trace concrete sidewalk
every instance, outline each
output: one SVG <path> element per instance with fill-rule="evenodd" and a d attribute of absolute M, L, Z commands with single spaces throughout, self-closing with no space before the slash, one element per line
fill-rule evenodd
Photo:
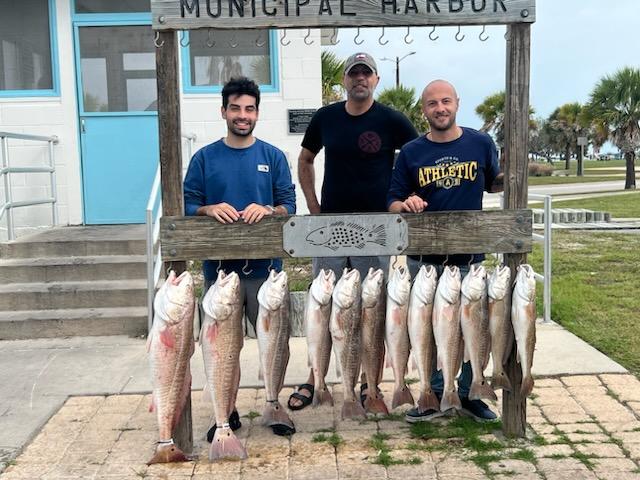
<path fill-rule="evenodd" d="M 144 430 L 144 457 L 149 453 L 156 436 L 155 416 L 145 412 L 147 400 L 144 395 L 151 390 L 145 345 L 145 340 L 122 337 L 87 337 L 81 338 L 0 342 L 0 362 L 3 366 L 0 376 L 0 461 L 10 462 L 41 432 L 30 448 L 42 444 L 45 432 L 55 436 L 79 427 L 68 423 L 90 424 L 103 407 L 108 414 L 115 413 L 115 404 L 126 411 L 126 424 L 120 432 L 126 437 L 127 429 Z M 543 433 L 551 435 L 555 424 L 584 422 L 594 423 L 597 416 L 605 414 L 604 423 L 624 422 L 613 429 L 634 432 L 640 431 L 640 424 L 637 420 L 640 409 L 640 383 L 622 367 L 557 325 L 539 323 L 533 373 L 538 377 L 557 377 L 561 380 L 537 380 L 536 396 L 529 408 L 529 421 L 548 424 Z M 360 438 L 354 445 L 363 444 L 363 451 L 370 450 L 356 432 L 367 429 L 367 436 L 386 429 L 384 421 L 365 422 L 366 428 L 356 422 L 338 422 L 340 401 L 332 414 L 327 411 L 322 420 L 310 408 L 297 414 L 296 421 L 299 432 L 285 445 L 259 424 L 259 419 L 247 421 L 251 425 L 244 434 L 249 446 L 261 439 L 263 444 L 266 433 L 278 452 L 290 459 L 299 441 L 305 440 L 312 446 L 311 434 L 321 428 L 337 428 L 347 438 Z M 264 401 L 257 375 L 257 341 L 247 339 L 242 355 L 242 413 L 252 410 L 261 412 Z M 194 400 L 194 431 L 198 437 L 196 451 L 202 455 L 206 450 L 202 437 L 207 426 L 211 408 L 199 400 L 204 376 L 201 355 L 198 348 L 192 361 Z M 305 338 L 291 338 L 291 358 L 285 382 L 289 386 L 304 382 L 308 373 Z M 92 473 L 60 475 L 51 472 L 41 478 L 137 478 L 131 475 L 105 474 L 108 451 L 103 459 L 97 459 Z M 1 478 L 29 478 L 27 466 L 31 463 L 28 450 Z M 197 463 L 179 474 L 187 478 L 208 478 L 195 476 L 199 469 L 210 468 L 204 453 L 205 463 Z M 356 475 L 299 476 L 275 474 L 267 478 L 363 478 Z M 371 473 L 371 478 L 391 478 L 390 470 L 374 464 L 366 466 L 383 468 Z M 593 400 L 613 402 L 606 392 L 615 392 L 617 405 L 599 408 Z M 626 446 L 624 451 L 640 455 L 640 432 L 630 436 L 638 445 L 632 449 Z M 406 422 L 396 421 L 391 429 L 400 437 L 406 433 Z M 147 476 L 164 475 L 162 468 L 150 469 Z M 136 458 L 135 465 L 141 469 L 148 458 Z M 328 381 L 336 382 L 335 369 L 331 366 Z M 250 458 L 244 468 L 248 476 L 254 459 Z M 339 465 L 340 449 L 334 449 L 335 465 Z M 390 399 L 391 383 L 385 383 L 383 388 Z M 240 478 L 241 470 L 239 466 L 230 478 Z M 387 368 L 384 380 L 391 380 L 392 373 Z M 284 400 L 292 390 L 284 388 L 282 394 Z M 573 405 L 579 397 L 585 401 L 577 406 Z M 429 453 L 428 464 L 434 464 L 433 455 Z M 334 388 L 339 398 L 341 389 L 339 385 Z M 638 467 L 626 464 L 629 472 Z M 410 371 L 409 376 L 417 378 L 417 372 Z M 631 461 L 631 454 L 620 457 Z M 482 478 L 487 472 L 475 472 Z M 85 416 L 75 420 L 80 411 Z M 409 407 L 395 409 L 400 413 Z M 71 399 L 65 404 L 69 396 L 82 397 Z M 617 442 L 611 436 L 609 442 Z M 99 425 L 90 428 L 105 428 Z"/>

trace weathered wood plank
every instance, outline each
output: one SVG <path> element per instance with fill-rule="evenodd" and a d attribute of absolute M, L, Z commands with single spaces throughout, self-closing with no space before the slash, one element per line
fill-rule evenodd
<path fill-rule="evenodd" d="M 271 28 L 301 28 L 365 26 L 423 26 L 507 24 L 512 23 L 534 23 L 536 18 L 535 0 L 247 0 L 152 0 L 151 5 L 153 28 L 157 30 L 175 29 L 180 30 L 207 28 L 228 29 Z"/>
<path fill-rule="evenodd" d="M 530 252 L 532 242 L 532 215 L 531 210 L 433 212 L 422 214 L 402 214 L 409 228 L 409 247 L 395 254 L 429 254 Z M 239 223 L 224 225 L 209 217 L 162 217 L 160 235 L 164 261 L 182 261 L 192 259 L 247 259 L 289 256 L 283 249 L 283 225 L 289 217 L 279 216 L 266 218 L 254 225 Z M 349 217 L 354 218 L 360 215 L 354 214 Z"/>
<path fill-rule="evenodd" d="M 528 201 L 528 155 L 529 133 L 529 95 L 530 73 L 530 25 L 510 25 L 507 34 L 507 61 L 505 119 L 505 208 L 514 209 L 525 208 Z M 506 373 L 509 377 L 513 388 L 512 392 L 504 392 L 502 417 L 504 434 L 511 437 L 524 437 L 526 429 L 526 398 L 520 394 L 522 380 L 521 369 L 516 359 L 515 344 L 506 366 Z M 505 261 L 515 277 L 518 265 L 526 261 L 526 253 L 511 253 L 505 256 Z"/>
<path fill-rule="evenodd" d="M 184 213 L 183 201 L 181 167 L 180 104 L 178 74 L 178 54 L 177 37 L 175 32 L 160 32 L 157 44 L 162 46 L 156 49 L 156 59 L 158 98 L 158 115 L 162 198 L 163 212 L 167 215 L 180 215 Z M 191 399 L 189 395 L 173 434 L 175 443 L 186 453 L 191 453 L 193 449 L 193 438 L 191 406 Z M 165 269 L 171 267 L 178 275 L 186 269 L 186 262 L 174 262 L 165 265 Z"/>

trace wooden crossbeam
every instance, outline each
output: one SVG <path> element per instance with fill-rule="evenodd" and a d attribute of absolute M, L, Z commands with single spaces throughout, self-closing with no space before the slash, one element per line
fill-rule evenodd
<path fill-rule="evenodd" d="M 397 254 L 413 254 L 496 253 L 524 253 L 532 251 L 532 214 L 529 209 L 515 210 L 431 212 L 420 214 L 402 214 L 408 226 L 409 241 L 406 250 L 393 252 Z M 163 261 L 246 259 L 281 257 L 287 257 L 288 253 L 283 248 L 283 226 L 290 217 L 283 216 L 269 217 L 254 225 L 248 225 L 241 222 L 224 225 L 209 217 L 183 217 L 174 216 L 161 218 L 160 236 Z M 364 214 L 355 214 L 350 217 L 355 219 Z"/>

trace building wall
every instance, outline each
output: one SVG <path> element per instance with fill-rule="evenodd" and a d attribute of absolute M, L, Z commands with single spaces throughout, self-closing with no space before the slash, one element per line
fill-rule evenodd
<path fill-rule="evenodd" d="M 56 19 L 58 70 L 60 85 L 60 97 L 0 98 L 0 131 L 58 137 L 60 142 L 55 146 L 59 222 L 63 225 L 83 224 L 82 183 L 78 113 L 70 0 L 56 0 Z M 255 132 L 258 137 L 277 146 L 287 154 L 294 179 L 297 179 L 297 159 L 300 149 L 301 135 L 288 135 L 288 109 L 301 108 L 320 108 L 321 101 L 320 30 L 311 32 L 312 45 L 302 42 L 307 30 L 288 30 L 286 38 L 292 42 L 286 46 L 277 44 L 278 57 L 279 92 L 263 93 L 259 120 Z M 183 133 L 193 133 L 197 135 L 195 150 L 225 135 L 226 128 L 220 116 L 221 98 L 219 94 L 182 94 L 181 102 Z M 48 174 L 11 174 L 14 201 L 50 196 Z M 10 159 L 13 166 L 39 165 L 48 163 L 47 143 L 35 143 L 22 140 L 9 140 Z M 18 236 L 51 225 L 51 205 L 14 208 L 14 224 Z M 302 193 L 297 185 L 299 213 L 308 213 Z M 6 240 L 6 218 L 0 224 L 0 240 Z M 0 206 L 4 201 L 4 187 L 0 185 Z M 317 177 L 322 179 L 322 170 Z"/>

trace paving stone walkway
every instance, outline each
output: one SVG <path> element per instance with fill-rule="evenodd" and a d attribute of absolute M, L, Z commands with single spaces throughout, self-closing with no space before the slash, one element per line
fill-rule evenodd
<path fill-rule="evenodd" d="M 438 419 L 437 425 L 409 426 L 401 414 L 408 406 L 398 408 L 387 418 L 357 422 L 339 420 L 342 395 L 340 384 L 333 386 L 336 407 L 309 408 L 292 414 L 298 432 L 290 438 L 278 437 L 261 425 L 260 413 L 264 404 L 264 389 L 242 388 L 237 403 L 244 426 L 236 433 L 244 440 L 249 456 L 248 460 L 210 463 L 207 457 L 208 445 L 204 439 L 212 411 L 212 404 L 203 402 L 201 392 L 193 392 L 194 452 L 198 459 L 187 463 L 147 466 L 157 435 L 155 415 L 148 412 L 149 395 L 120 395 L 71 397 L 16 459 L 9 463 L 0 480 L 53 479 L 138 480 L 142 479 L 307 480 L 380 479 L 388 480 L 459 479 L 596 479 L 609 480 L 640 479 L 640 381 L 630 374 L 601 374 L 539 379 L 528 405 L 527 417 L 530 426 L 526 440 L 505 440 L 499 430 L 474 436 L 470 433 L 476 424 L 451 418 Z M 443 438 L 435 438 L 454 424 L 468 432 Z M 392 383 L 385 383 L 381 386 L 386 398 L 391 398 Z M 280 400 L 285 400 L 290 391 L 286 388 Z"/>

